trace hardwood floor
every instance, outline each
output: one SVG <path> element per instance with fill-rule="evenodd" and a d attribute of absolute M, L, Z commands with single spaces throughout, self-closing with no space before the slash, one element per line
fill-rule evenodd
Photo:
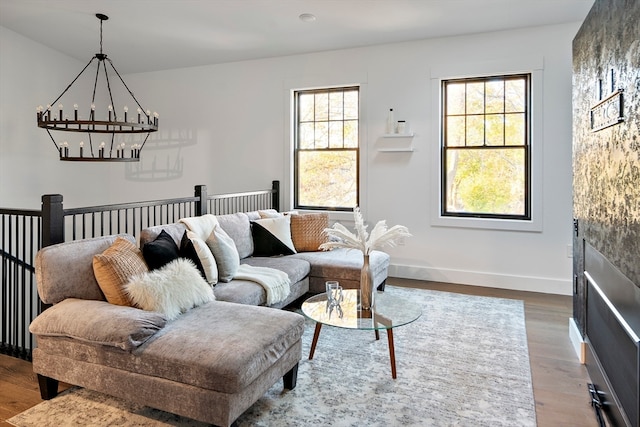
<path fill-rule="evenodd" d="M 589 405 L 589 395 L 587 391 L 588 375 L 585 367 L 579 363 L 569 340 L 568 324 L 572 311 L 572 297 L 526 292 L 402 279 L 390 278 L 387 283 L 395 285 L 494 297 L 520 299 L 525 302 L 525 314 L 535 402 L 538 426 L 543 427 L 597 427 L 597 423 L 592 409 Z M 8 426 L 7 419 L 41 402 L 36 378 L 31 369 L 30 363 L 0 354 L 0 426 Z"/>

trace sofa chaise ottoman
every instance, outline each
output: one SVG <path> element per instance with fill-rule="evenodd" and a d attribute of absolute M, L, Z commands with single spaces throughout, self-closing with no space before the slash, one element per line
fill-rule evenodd
<path fill-rule="evenodd" d="M 304 318 L 296 313 L 268 308 L 213 300 L 197 305 L 169 321 L 164 314 L 108 303 L 94 275 L 92 263 L 94 255 L 103 253 L 121 238 L 136 246 L 133 236 L 121 235 L 73 241 L 43 248 L 36 256 L 36 276 L 39 295 L 44 303 L 53 305 L 44 311 L 32 322 L 30 330 L 36 336 L 37 346 L 33 352 L 33 368 L 38 377 L 43 400 L 55 397 L 59 380 L 141 404 L 217 425 L 228 426 L 266 392 L 279 378 L 283 378 L 285 388 L 295 388 L 298 362 L 301 358 L 301 339 L 304 327 Z"/>

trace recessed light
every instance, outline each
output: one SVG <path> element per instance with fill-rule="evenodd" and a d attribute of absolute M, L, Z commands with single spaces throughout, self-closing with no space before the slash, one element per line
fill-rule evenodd
<path fill-rule="evenodd" d="M 313 22 L 316 20 L 316 16 L 310 13 L 301 13 L 303 14 L 299 15 L 299 19 L 304 22 Z"/>

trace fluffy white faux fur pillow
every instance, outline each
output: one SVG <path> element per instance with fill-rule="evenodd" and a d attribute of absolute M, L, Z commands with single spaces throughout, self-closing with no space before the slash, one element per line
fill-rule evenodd
<path fill-rule="evenodd" d="M 216 299 L 211 286 L 206 282 L 193 262 L 184 258 L 179 258 L 167 264 L 161 268 L 150 272 L 133 276 L 124 287 L 132 302 L 141 309 L 163 313 L 169 321 L 175 319 L 182 313 L 192 308 Z"/>

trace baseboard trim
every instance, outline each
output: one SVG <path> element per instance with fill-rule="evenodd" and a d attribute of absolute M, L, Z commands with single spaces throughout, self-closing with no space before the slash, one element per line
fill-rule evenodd
<path fill-rule="evenodd" d="M 506 289 L 572 296 L 573 290 L 571 280 L 511 275 L 460 270 L 391 264 L 388 270 L 388 276 L 408 279 L 432 281 Z"/>
<path fill-rule="evenodd" d="M 572 346 L 581 364 L 586 364 L 586 343 L 583 339 L 574 318 L 569 318 L 569 335 Z"/>

